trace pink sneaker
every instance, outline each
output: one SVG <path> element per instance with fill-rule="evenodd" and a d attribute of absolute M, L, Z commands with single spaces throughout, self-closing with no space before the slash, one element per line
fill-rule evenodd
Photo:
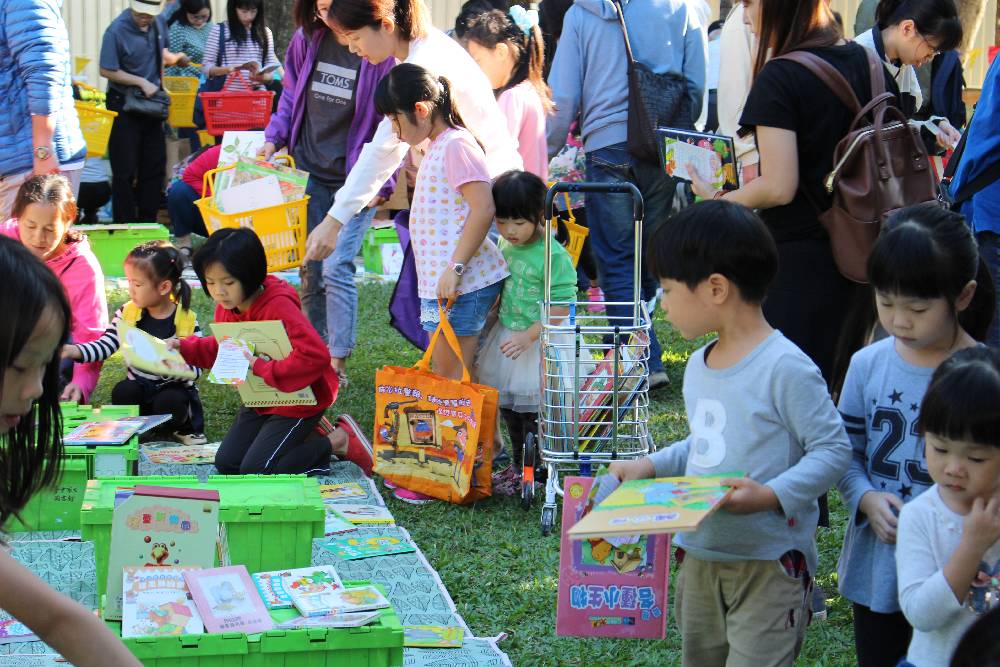
<path fill-rule="evenodd" d="M 344 458 L 358 465 L 367 477 L 371 477 L 374 463 L 372 446 L 357 423 L 348 414 L 343 414 L 337 417 L 336 426 L 341 428 L 348 434 L 348 449 Z"/>
<path fill-rule="evenodd" d="M 400 487 L 396 487 L 393 492 L 393 494 L 397 499 L 410 504 L 419 505 L 427 504 L 435 501 L 436 499 L 426 495 Z"/>
<path fill-rule="evenodd" d="M 601 313 L 605 311 L 605 306 L 601 303 L 606 299 L 602 290 L 599 286 L 592 286 L 587 291 L 588 301 L 590 302 L 586 307 L 587 312 L 594 313 Z"/>
<path fill-rule="evenodd" d="M 390 490 L 394 490 L 398 488 L 399 488 L 398 485 L 388 480 L 383 478 L 383 483 L 386 488 Z"/>

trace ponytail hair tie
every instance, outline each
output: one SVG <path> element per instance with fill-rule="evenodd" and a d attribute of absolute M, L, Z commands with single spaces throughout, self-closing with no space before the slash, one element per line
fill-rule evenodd
<path fill-rule="evenodd" d="M 526 35 L 530 35 L 533 29 L 539 25 L 539 15 L 537 9 L 533 9 L 525 10 L 521 5 L 515 5 L 510 8 L 509 13 L 512 20 L 519 29 Z"/>

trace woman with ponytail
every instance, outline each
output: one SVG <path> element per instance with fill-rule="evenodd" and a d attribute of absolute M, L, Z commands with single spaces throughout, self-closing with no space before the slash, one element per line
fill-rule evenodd
<path fill-rule="evenodd" d="M 876 10 L 876 25 L 870 30 L 856 36 L 855 41 L 879 56 L 899 87 L 901 108 L 909 118 L 923 107 L 924 102 L 915 69 L 931 60 L 938 54 L 956 49 L 961 42 L 963 31 L 953 0 L 880 0 Z M 961 136 L 949 123 L 941 125 L 947 135 L 938 141 L 953 146 Z"/>
<path fill-rule="evenodd" d="M 405 63 L 397 66 L 379 83 L 375 93 L 375 106 L 393 129 L 398 140 L 409 146 L 426 146 L 426 152 L 418 168 L 409 222 L 421 307 L 420 321 L 424 331 L 433 332 L 440 322 L 439 301 L 452 301 L 447 318 L 458 338 L 463 358 L 469 367 L 474 358 L 479 335 L 509 273 L 503 256 L 487 235 L 495 214 L 490 175 L 485 153 L 473 134 L 466 128 L 452 98 L 453 86 L 445 77 L 436 77 L 420 66 Z M 433 351 L 432 366 L 435 374 L 454 379 L 462 378 L 463 365 L 447 345 L 440 344 Z M 407 489 L 397 488 L 394 495 L 407 502 L 424 502 L 426 498 Z"/>
<path fill-rule="evenodd" d="M 464 41 L 467 50 L 489 79 L 512 135 L 518 139 L 518 150 L 523 160 L 525 170 L 535 174 L 545 182 L 548 170 L 545 117 L 553 108 L 550 91 L 543 78 L 545 52 L 542 35 L 538 23 L 538 12 L 514 4 L 508 12 L 493 10 L 479 14 L 467 20 L 464 33 Z"/>
<path fill-rule="evenodd" d="M 460 112 L 470 132 L 483 147 L 489 176 L 494 177 L 508 170 L 520 168 L 523 163 L 486 77 L 465 50 L 443 32 L 430 25 L 428 9 L 422 0 L 336 0 L 327 12 L 327 20 L 334 29 L 344 35 L 351 50 L 375 65 L 393 57 L 402 62 L 416 65 L 453 83 L 454 105 Z M 307 260 L 323 260 L 335 250 L 341 227 L 370 202 L 385 182 L 399 166 L 409 147 L 394 131 L 392 124 L 387 118 L 380 123 L 372 140 L 365 145 L 323 222 L 310 233 L 307 242 Z M 414 162 L 420 161 L 419 148 Z"/>

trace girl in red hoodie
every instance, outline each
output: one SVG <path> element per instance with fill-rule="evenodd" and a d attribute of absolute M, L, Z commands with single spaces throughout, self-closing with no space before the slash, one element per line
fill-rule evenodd
<path fill-rule="evenodd" d="M 215 231 L 193 257 L 193 265 L 206 293 L 216 302 L 214 318 L 216 322 L 282 321 L 293 349 L 285 359 L 276 360 L 255 356 L 251 361 L 251 371 L 278 391 L 295 392 L 310 386 L 316 398 L 316 404 L 257 408 L 241 407 L 216 455 L 215 465 L 222 474 L 327 474 L 330 469 L 331 454 L 354 461 L 369 475 L 372 467 L 371 448 L 355 423 L 346 414 L 339 417 L 335 428 L 324 436 L 321 424 L 325 411 L 336 399 L 338 382 L 327 347 L 302 312 L 299 298 L 295 290 L 284 281 L 268 275 L 265 251 L 258 237 L 250 228 Z M 218 343 L 214 337 L 190 336 L 178 342 L 171 341 L 189 364 L 210 369 L 217 357 Z"/>

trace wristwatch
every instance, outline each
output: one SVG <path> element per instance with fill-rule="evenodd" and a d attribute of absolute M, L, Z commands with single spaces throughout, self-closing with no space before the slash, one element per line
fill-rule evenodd
<path fill-rule="evenodd" d="M 455 274 L 460 277 L 462 276 L 466 268 L 466 264 L 459 262 L 452 262 L 451 267 Z"/>
<path fill-rule="evenodd" d="M 47 160 L 51 157 L 52 153 L 51 149 L 46 146 L 39 146 L 35 147 L 33 152 L 35 158 L 41 161 Z"/>

